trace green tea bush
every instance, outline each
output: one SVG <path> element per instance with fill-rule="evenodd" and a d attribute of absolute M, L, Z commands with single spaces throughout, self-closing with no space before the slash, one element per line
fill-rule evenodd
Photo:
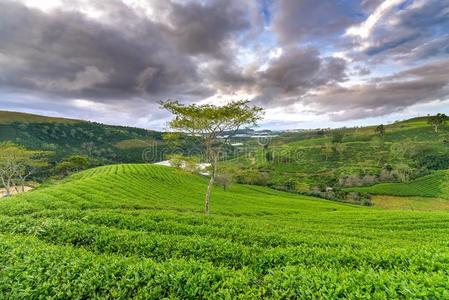
<path fill-rule="evenodd" d="M 132 164 L 128 165 L 114 165 L 87 170 L 70 176 L 65 182 L 2 200 L 0 204 L 0 298 L 13 299 L 227 299 L 312 299 L 359 298 L 396 299 L 426 298 L 443 299 L 449 297 L 449 254 L 447 250 L 449 215 L 441 212 L 403 212 L 387 211 L 281 192 L 258 186 L 235 184 L 226 189 L 214 189 L 209 217 L 202 215 L 202 204 L 207 178 L 168 167 Z"/>
<path fill-rule="evenodd" d="M 405 196 L 415 196 L 439 198 L 449 199 L 449 171 L 437 171 L 429 175 L 417 179 L 408 183 L 383 183 L 367 187 L 353 188 L 345 189 L 348 191 L 353 191 L 366 193 L 380 195 Z"/>

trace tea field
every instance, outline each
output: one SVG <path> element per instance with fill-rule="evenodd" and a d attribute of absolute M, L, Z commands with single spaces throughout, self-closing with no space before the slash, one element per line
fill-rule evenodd
<path fill-rule="evenodd" d="M 263 187 L 233 185 L 226 191 L 218 187 L 213 190 L 210 216 L 204 216 L 202 212 L 203 195 L 207 179 L 168 167 L 140 164 L 104 166 L 73 175 L 62 183 L 1 200 L 0 205 L 0 298 L 11 299 L 163 299 L 295 299 L 337 299 L 449 298 L 449 215 L 445 212 L 390 211 L 333 202 L 271 190 Z"/>
<path fill-rule="evenodd" d="M 346 190 L 368 193 L 375 195 L 409 196 L 416 196 L 449 199 L 449 171 L 443 170 L 435 171 L 433 174 L 422 177 L 408 183 L 384 183 L 366 187 L 351 188 Z"/>

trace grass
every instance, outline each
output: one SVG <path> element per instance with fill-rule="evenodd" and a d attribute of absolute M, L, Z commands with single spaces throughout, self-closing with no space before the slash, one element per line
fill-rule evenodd
<path fill-rule="evenodd" d="M 135 164 L 100 167 L 76 174 L 63 183 L 6 199 L 0 201 L 0 296 L 13 299 L 48 298 L 183 299 L 281 299 L 304 298 L 308 299 L 363 298 L 449 298 L 449 291 L 448 214 L 441 212 L 391 211 L 349 205 L 275 191 L 261 187 L 234 185 L 227 191 L 218 188 L 214 189 L 209 218 L 202 214 L 202 203 L 207 179 L 167 167 Z"/>
<path fill-rule="evenodd" d="M 146 139 L 133 139 L 123 140 L 115 144 L 115 147 L 119 149 L 124 150 L 140 148 L 140 149 L 144 148 L 148 148 L 154 145 L 157 145 L 161 143 L 160 141 L 154 139 L 148 138 Z"/>
<path fill-rule="evenodd" d="M 366 187 L 352 188 L 346 190 L 353 191 L 367 193 L 375 195 L 407 196 L 415 196 L 437 198 L 449 199 L 449 171 L 441 170 L 443 171 L 437 171 L 429 175 L 417 179 L 408 183 L 384 183 Z"/>
<path fill-rule="evenodd" d="M 49 117 L 38 115 L 25 113 L 6 111 L 0 111 L 0 124 L 9 124 L 14 122 L 33 123 L 55 123 L 70 124 L 74 124 L 79 123 L 84 121 L 72 119 L 53 117 Z"/>
<path fill-rule="evenodd" d="M 405 165 L 418 169 L 422 167 L 420 159 L 425 155 L 442 156 L 449 156 L 449 149 L 447 143 L 449 136 L 449 126 L 445 125 L 440 126 L 439 132 L 435 133 L 432 127 L 427 122 L 427 118 L 423 117 L 400 122 L 385 126 L 386 130 L 383 139 L 375 130 L 375 126 L 337 129 L 345 134 L 341 143 L 343 150 L 339 153 L 334 149 L 325 155 L 322 150 L 324 145 L 332 145 L 332 140 L 335 130 L 325 131 L 308 131 L 293 133 L 285 133 L 274 139 L 269 147 L 273 157 L 272 161 L 266 161 L 265 149 L 261 146 L 253 151 L 257 167 L 269 173 L 269 183 L 273 186 L 285 187 L 290 182 L 304 182 L 313 187 L 332 186 L 341 178 L 352 175 L 362 176 L 367 174 L 378 176 L 386 164 L 393 166 Z M 234 160 L 231 163 L 254 167 L 246 152 L 245 155 Z M 427 162 L 433 160 L 427 157 Z"/>
<path fill-rule="evenodd" d="M 55 164 L 72 155 L 82 155 L 89 156 L 92 165 L 120 163 L 154 162 L 162 160 L 166 147 L 162 140 L 162 133 L 143 129 L 128 127 L 107 125 L 99 123 L 41 116 L 14 112 L 0 111 L 0 142 L 11 141 L 33 150 L 42 150 L 54 152 L 54 156 L 51 157 L 51 163 Z M 49 174 L 42 174 L 42 178 L 33 178 L 37 180 L 45 179 Z"/>
<path fill-rule="evenodd" d="M 400 210 L 409 210 L 432 211 L 449 211 L 449 200 L 440 198 L 416 197 L 417 196 L 409 197 L 388 196 L 384 195 L 376 195 L 371 198 L 373 203 L 376 208 Z"/>

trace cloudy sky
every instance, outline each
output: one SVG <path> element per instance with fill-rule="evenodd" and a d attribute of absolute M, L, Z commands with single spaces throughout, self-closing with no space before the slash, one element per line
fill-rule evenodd
<path fill-rule="evenodd" d="M 378 123 L 438 112 L 449 113 L 449 0 L 183 0 L 0 0 L 0 109 L 93 120 L 108 123 L 162 129 L 169 116 L 158 108 L 158 100 L 177 99 L 185 103 L 211 103 L 220 104 L 237 99 L 248 99 L 267 109 L 263 128 L 299 128 L 336 127 Z"/>

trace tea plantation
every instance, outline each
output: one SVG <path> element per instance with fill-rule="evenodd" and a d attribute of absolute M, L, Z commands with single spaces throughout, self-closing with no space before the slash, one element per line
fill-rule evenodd
<path fill-rule="evenodd" d="M 401 298 L 449 298 L 449 215 L 445 212 L 388 211 L 333 202 L 274 191 L 267 188 L 233 184 L 227 192 L 217 187 L 213 192 L 210 217 L 202 215 L 202 203 L 207 179 L 167 167 L 135 164 L 106 166 L 75 174 L 65 182 L 2 200 L 0 204 L 0 299 L 85 299 L 89 298 L 140 299 L 182 298 L 187 299 L 284 299 L 303 298 L 307 299 L 364 298 L 384 299 Z"/>
<path fill-rule="evenodd" d="M 416 196 L 438 198 L 449 199 L 449 171 L 445 170 L 441 170 L 433 173 L 433 174 L 419 178 L 409 183 L 384 183 L 366 187 L 351 188 L 346 190 L 361 192 L 376 195 L 408 196 Z"/>

